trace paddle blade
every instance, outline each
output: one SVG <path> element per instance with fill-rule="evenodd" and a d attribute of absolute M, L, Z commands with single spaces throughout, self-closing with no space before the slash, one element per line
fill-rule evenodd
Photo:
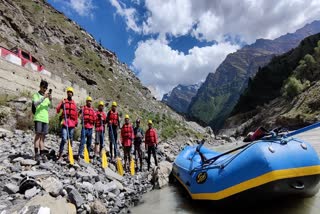
<path fill-rule="evenodd" d="M 70 140 L 68 140 L 68 147 L 69 161 L 71 165 L 74 165 L 74 160 L 73 153 Z"/>
<path fill-rule="evenodd" d="M 108 163 L 106 153 L 106 152 L 103 148 L 102 153 L 102 168 L 104 169 L 108 167 Z"/>
<path fill-rule="evenodd" d="M 122 176 L 123 176 L 124 172 L 122 163 L 121 158 L 118 157 L 117 160 L 117 164 L 116 162 L 118 173 L 119 174 Z"/>
<path fill-rule="evenodd" d="M 89 155 L 86 144 L 84 147 L 84 161 L 87 163 L 91 162 L 90 161 Z"/>
<path fill-rule="evenodd" d="M 135 163 L 133 158 L 131 158 L 130 165 L 130 172 L 132 176 L 135 174 Z"/>

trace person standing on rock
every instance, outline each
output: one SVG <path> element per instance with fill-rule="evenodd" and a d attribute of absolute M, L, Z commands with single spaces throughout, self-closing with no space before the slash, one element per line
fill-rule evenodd
<path fill-rule="evenodd" d="M 105 102 L 101 101 L 99 103 L 98 110 L 96 111 L 96 115 L 95 128 L 96 132 L 95 151 L 95 155 L 94 160 L 99 156 L 101 156 L 101 152 L 104 147 L 104 136 L 105 132 L 106 116 L 105 112 L 103 111 L 104 107 L 104 103 Z"/>
<path fill-rule="evenodd" d="M 48 132 L 49 126 L 49 114 L 48 110 L 51 105 L 52 97 L 49 89 L 49 93 L 45 93 L 48 87 L 48 82 L 44 80 L 41 80 L 40 85 L 40 89 L 38 92 L 33 95 L 32 102 L 32 106 L 34 114 L 35 134 L 34 142 L 35 160 L 38 161 L 39 159 L 39 148 L 40 150 L 40 156 L 44 156 L 44 143 L 45 137 Z"/>
<path fill-rule="evenodd" d="M 64 146 L 69 138 L 72 146 L 72 142 L 74 133 L 74 128 L 77 127 L 78 123 L 78 116 L 77 107 L 75 102 L 72 98 L 74 91 L 72 87 L 67 87 L 66 91 L 67 93 L 67 98 L 61 101 L 56 108 L 56 112 L 60 115 L 61 123 L 62 127 L 61 132 L 61 137 L 62 137 L 60 145 L 58 159 L 61 161 L 64 148 Z M 67 119 L 67 124 L 66 122 Z M 68 134 L 67 132 L 68 129 Z"/>
<path fill-rule="evenodd" d="M 90 155 L 92 140 L 93 129 L 96 119 L 96 114 L 93 108 L 92 107 L 92 99 L 89 95 L 86 99 L 86 105 L 81 108 L 79 112 L 79 115 L 81 115 L 82 128 L 81 135 L 81 141 L 79 147 L 78 155 L 78 159 L 81 158 L 83 158 L 83 154 L 84 146 L 85 144 L 87 146 L 87 150 Z"/>
<path fill-rule="evenodd" d="M 146 149 L 148 152 L 148 171 L 150 170 L 151 160 L 150 161 L 151 155 L 152 152 L 154 160 L 156 166 L 158 166 L 157 161 L 156 152 L 157 142 L 158 144 L 157 134 L 156 130 L 153 127 L 153 125 L 152 120 L 148 120 L 148 130 L 146 131 L 145 138 L 145 143 Z"/>
<path fill-rule="evenodd" d="M 134 141 L 134 133 L 133 128 L 129 121 L 129 115 L 125 115 L 125 122 L 121 129 L 121 140 L 123 148 L 124 154 L 125 170 L 129 171 L 129 163 L 131 159 L 131 155 L 130 155 L 133 139 Z"/>
<path fill-rule="evenodd" d="M 116 157 L 117 147 L 117 132 L 120 125 L 119 115 L 116 109 L 117 107 L 117 103 L 114 101 L 112 104 L 111 110 L 107 113 L 107 122 L 109 130 L 109 139 L 110 145 L 109 143 L 110 155 L 111 160 Z M 114 153 L 113 152 L 114 149 Z M 112 155 L 114 154 L 114 156 Z"/>
<path fill-rule="evenodd" d="M 144 132 L 142 128 L 140 126 L 140 119 L 137 119 L 136 122 L 136 126 L 134 128 L 134 151 L 135 161 L 137 164 L 137 156 L 138 156 L 140 163 L 140 171 L 142 171 L 142 152 L 141 145 L 143 141 L 144 136 Z"/>

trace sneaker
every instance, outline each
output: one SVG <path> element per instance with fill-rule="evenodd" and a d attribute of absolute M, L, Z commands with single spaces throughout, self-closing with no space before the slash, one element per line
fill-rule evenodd
<path fill-rule="evenodd" d="M 40 160 L 40 155 L 38 154 L 36 154 L 34 160 L 35 158 L 35 161 L 39 162 Z"/>
<path fill-rule="evenodd" d="M 48 159 L 46 155 L 41 155 L 41 161 L 44 163 L 48 161 Z"/>

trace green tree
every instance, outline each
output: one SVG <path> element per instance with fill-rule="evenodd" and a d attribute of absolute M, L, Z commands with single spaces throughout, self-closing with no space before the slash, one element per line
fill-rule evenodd
<path fill-rule="evenodd" d="M 290 77 L 289 77 L 287 81 L 282 90 L 282 95 L 288 98 L 292 98 L 294 97 L 303 91 L 304 87 L 300 80 L 296 79 L 296 77 L 292 76 Z"/>

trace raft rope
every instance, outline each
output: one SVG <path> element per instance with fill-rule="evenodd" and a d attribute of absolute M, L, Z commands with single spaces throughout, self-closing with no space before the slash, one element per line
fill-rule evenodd
<path fill-rule="evenodd" d="M 316 128 L 320 127 L 320 122 L 316 123 L 289 133 L 286 130 L 287 134 L 281 135 L 280 136 L 278 132 L 272 131 L 270 132 L 271 136 L 267 136 L 257 141 L 254 141 L 246 145 L 241 146 L 232 150 L 226 152 L 209 159 L 206 159 L 202 152 L 201 154 L 200 149 L 204 143 L 204 140 L 201 141 L 200 145 L 197 146 L 195 151 L 191 159 L 192 160 L 197 152 L 200 156 L 202 161 L 201 165 L 191 170 L 190 173 L 198 171 L 211 169 L 215 168 L 219 168 L 221 169 L 225 167 L 229 164 L 238 156 L 254 144 L 259 142 L 263 140 L 265 142 L 269 142 L 270 144 L 279 142 L 281 144 L 286 144 L 290 141 L 293 140 L 302 144 L 304 144 L 304 142 L 292 137 L 293 136 L 310 130 Z M 243 149 L 241 151 L 236 154 L 229 157 L 222 161 L 218 164 L 214 164 L 219 158 L 231 153 L 241 149 Z M 192 168 L 192 165 L 189 167 Z"/>

